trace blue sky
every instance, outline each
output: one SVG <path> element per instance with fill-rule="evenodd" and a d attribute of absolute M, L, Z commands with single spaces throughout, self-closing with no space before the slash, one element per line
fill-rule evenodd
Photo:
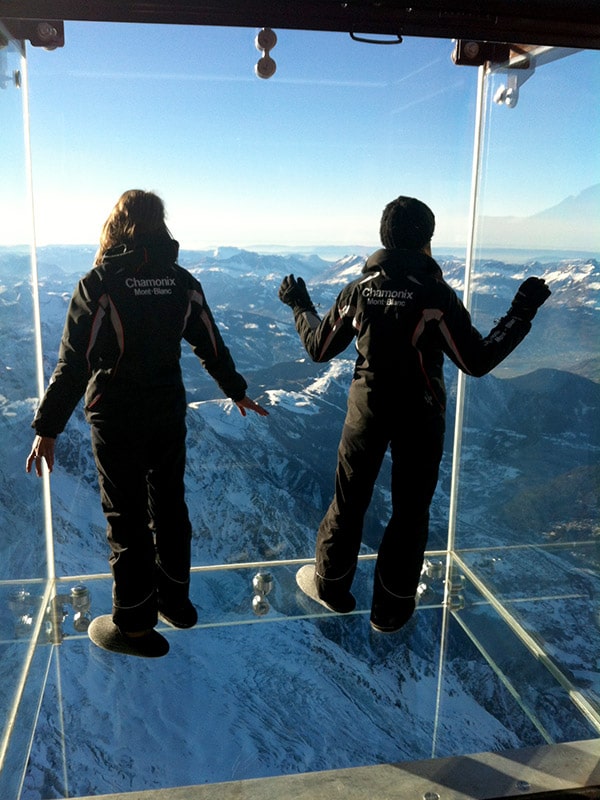
<path fill-rule="evenodd" d="M 380 213 L 387 201 L 400 194 L 419 196 L 434 209 L 438 222 L 434 245 L 458 247 L 464 243 L 470 190 L 477 70 L 451 63 L 452 41 L 411 38 L 398 45 L 379 46 L 356 43 L 346 34 L 277 30 L 278 42 L 271 54 L 277 63 L 277 74 L 267 81 L 255 77 L 254 66 L 260 55 L 253 43 L 258 30 L 66 22 L 66 47 L 49 52 L 35 48 L 28 49 L 33 167 L 38 243 L 96 243 L 102 222 L 121 192 L 129 188 L 153 189 L 165 199 L 171 230 L 185 248 L 237 245 L 376 244 Z M 486 214 L 526 216 L 548 208 L 600 181 L 599 132 L 599 54 L 584 52 L 543 67 L 523 86 L 516 109 L 492 105 L 486 123 L 489 133 L 482 209 Z"/>

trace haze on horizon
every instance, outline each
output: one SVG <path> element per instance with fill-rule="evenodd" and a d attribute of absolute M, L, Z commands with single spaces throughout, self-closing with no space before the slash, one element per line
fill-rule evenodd
<path fill-rule="evenodd" d="M 31 148 L 36 240 L 39 245 L 97 243 L 101 225 L 120 194 L 131 187 L 154 190 L 164 198 L 173 234 L 187 250 L 234 246 L 250 249 L 258 243 L 283 248 L 309 246 L 377 246 L 380 214 L 387 201 L 401 194 L 420 197 L 433 208 L 437 221 L 433 247 L 458 251 L 466 245 L 471 194 L 474 127 L 478 69 L 453 64 L 451 40 L 409 38 L 395 47 L 360 44 L 344 34 L 302 31 L 277 31 L 276 74 L 268 81 L 257 79 L 253 69 L 260 55 L 254 46 L 255 29 L 67 22 L 64 47 L 52 52 L 28 48 Z M 600 251 L 599 213 L 600 157 L 598 149 L 600 70 L 596 51 L 579 51 L 542 66 L 521 88 L 516 108 L 496 105 L 492 98 L 504 74 L 490 76 L 477 210 L 482 246 Z M 0 245 L 29 242 L 31 231 L 15 188 L 25 185 L 23 164 L 19 157 L 5 160 L 6 180 L 0 190 L 4 216 Z M 6 145 L 24 157 L 18 129 Z"/>

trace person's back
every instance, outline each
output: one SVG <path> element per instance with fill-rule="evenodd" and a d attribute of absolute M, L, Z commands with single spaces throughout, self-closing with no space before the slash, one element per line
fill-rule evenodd
<path fill-rule="evenodd" d="M 44 460 L 51 472 L 54 464 L 54 444 L 84 392 L 86 417 L 91 427 L 92 447 L 97 468 L 102 507 L 106 517 L 113 586 L 113 613 L 94 618 L 88 632 L 93 642 L 104 649 L 139 656 L 159 657 L 169 651 L 168 641 L 154 629 L 159 618 L 177 629 L 195 626 L 199 614 L 189 598 L 192 530 L 185 498 L 186 430 L 186 397 L 180 368 L 181 338 L 186 339 L 201 362 L 244 417 L 249 409 L 264 417 L 268 413 L 246 395 L 247 382 L 238 372 L 216 325 L 197 278 L 177 264 L 178 244 L 167 230 L 163 201 L 154 193 L 131 189 L 121 196 L 103 226 L 94 268 L 80 280 L 71 298 L 61 342 L 58 363 L 32 423 L 36 433 L 25 467 L 41 477 Z"/>
<path fill-rule="evenodd" d="M 187 273 L 176 266 L 177 246 L 173 239 L 128 249 L 120 247 L 108 252 L 97 266 L 83 278 L 80 290 L 98 302 L 99 311 L 87 351 L 90 373 L 86 396 L 86 408 L 90 414 L 97 413 L 100 407 L 114 403 L 119 411 L 123 413 L 123 404 L 143 402 L 146 396 L 156 399 L 156 393 L 170 395 L 168 402 L 172 402 L 175 395 L 183 397 L 180 361 L 182 336 L 189 307 L 191 282 Z"/>
<path fill-rule="evenodd" d="M 367 260 L 362 275 L 343 289 L 323 319 L 317 313 L 302 278 L 284 277 L 279 290 L 280 300 L 293 308 L 295 325 L 306 350 L 315 361 L 327 361 L 344 351 L 354 338 L 358 354 L 348 397 L 348 407 L 338 449 L 334 497 L 318 529 L 315 566 L 305 565 L 297 574 L 297 584 L 308 596 L 335 612 L 347 613 L 356 607 L 351 590 L 361 544 L 363 521 L 385 453 L 390 447 L 392 459 L 391 482 L 392 513 L 379 545 L 374 578 L 370 625 L 379 632 L 394 632 L 403 626 L 414 612 L 416 592 L 428 536 L 429 511 L 443 451 L 445 418 L 444 353 L 466 374 L 483 376 L 501 362 L 527 334 L 537 309 L 550 294 L 543 280 L 531 277 L 521 285 L 509 310 L 485 338 L 473 326 L 468 313 L 431 256 L 430 241 L 436 224 L 432 211 L 418 199 L 400 196 L 385 207 L 379 228 L 383 247 Z"/>
<path fill-rule="evenodd" d="M 441 273 L 436 263 L 427 254 L 405 250 L 390 250 L 382 249 L 370 256 L 364 266 L 361 276 L 341 293 L 342 303 L 354 308 L 353 325 L 356 331 L 355 345 L 357 352 L 353 389 L 357 393 L 363 386 L 383 399 L 393 397 L 396 408 L 400 405 L 411 407 L 432 404 L 432 383 L 438 387 L 434 399 L 439 410 L 443 410 L 445 397 L 442 387 L 443 343 L 433 325 L 420 329 L 424 311 L 444 303 L 444 288 L 440 286 Z"/>

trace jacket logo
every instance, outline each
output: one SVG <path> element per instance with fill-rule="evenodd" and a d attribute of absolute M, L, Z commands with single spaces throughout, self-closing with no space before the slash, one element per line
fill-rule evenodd
<path fill-rule="evenodd" d="M 406 290 L 398 290 L 378 289 L 366 287 L 362 291 L 362 295 L 366 300 L 369 305 L 405 306 L 407 301 L 412 300 L 414 292 Z"/>
<path fill-rule="evenodd" d="M 134 295 L 171 294 L 171 287 L 176 285 L 175 278 L 171 277 L 157 278 L 137 278 L 134 277 L 126 279 L 125 284 L 127 288 L 134 289 Z"/>

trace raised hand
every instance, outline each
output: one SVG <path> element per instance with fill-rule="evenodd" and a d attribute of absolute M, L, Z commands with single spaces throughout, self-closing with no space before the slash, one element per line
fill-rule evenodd
<path fill-rule="evenodd" d="M 278 294 L 279 299 L 294 310 L 315 312 L 315 308 L 312 302 L 304 281 L 302 277 L 295 278 L 293 274 L 283 278 Z"/>
<path fill-rule="evenodd" d="M 536 277 L 530 277 L 523 282 L 513 300 L 510 311 L 517 317 L 525 321 L 531 321 L 534 317 L 538 309 L 552 293 L 543 279 Z"/>

